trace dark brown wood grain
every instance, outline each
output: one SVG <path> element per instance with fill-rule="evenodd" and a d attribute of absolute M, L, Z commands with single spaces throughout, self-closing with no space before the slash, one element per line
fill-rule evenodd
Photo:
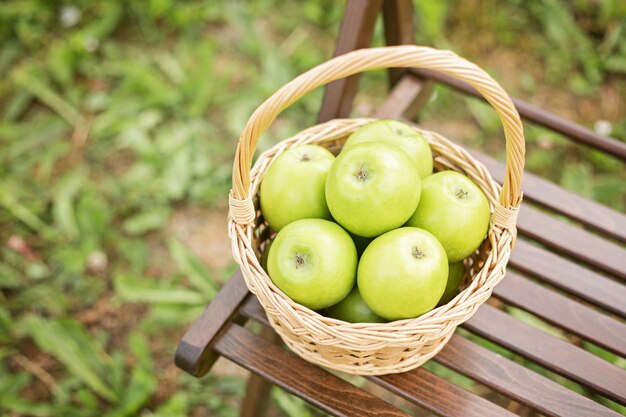
<path fill-rule="evenodd" d="M 510 350 L 534 361 L 549 369 L 596 391 L 605 396 L 622 403 L 626 403 L 626 371 L 572 344 L 548 334 L 514 318 L 504 312 L 489 305 L 482 305 L 474 316 L 462 326 Z"/>
<path fill-rule="evenodd" d="M 249 293 L 239 269 L 230 280 L 225 284 L 216 297 L 197 320 L 193 323 L 179 344 L 175 357 L 175 364 L 183 370 L 195 376 L 200 377 L 207 373 L 217 357 L 211 350 L 212 345 L 234 318 L 240 305 Z"/>
<path fill-rule="evenodd" d="M 617 320 L 592 309 L 515 273 L 508 271 L 506 276 L 494 289 L 493 294 L 501 300 L 534 314 L 555 325 L 575 334 L 619 355 L 626 357 L 626 325 Z"/>
<path fill-rule="evenodd" d="M 385 0 L 383 3 L 383 19 L 386 45 L 390 46 L 395 45 L 399 45 L 414 44 L 414 14 L 413 5 L 411 0 Z M 403 68 L 391 68 L 389 71 L 389 77 L 390 87 L 393 87 L 407 70 Z"/>
<path fill-rule="evenodd" d="M 367 1 L 357 0 L 348 0 L 344 17 L 340 29 L 335 52 L 335 57 L 353 50 L 368 47 L 371 42 L 376 19 L 381 10 L 382 0 L 371 0 Z M 332 82 L 326 86 L 321 110 L 318 119 L 319 124 L 334 118 L 349 117 L 353 101 L 357 91 L 360 74 Z"/>
<path fill-rule="evenodd" d="M 549 416 L 577 417 L 600 416 L 618 416 L 619 414 L 548 379 L 500 355 L 467 340 L 455 334 L 434 360 L 487 386 L 519 402 L 537 410 L 542 414 Z"/>
<path fill-rule="evenodd" d="M 620 159 L 626 162 L 626 144 L 615 139 L 597 134 L 593 131 L 571 121 L 565 119 L 547 110 L 518 99 L 512 98 L 513 101 L 518 111 L 523 118 L 543 126 L 567 136 L 577 142 L 603 151 Z M 448 75 L 434 71 L 425 69 L 412 69 L 413 73 L 422 78 L 430 78 L 447 85 L 460 92 L 483 99 L 482 97 L 475 89 L 465 82 L 456 79 Z"/>
<path fill-rule="evenodd" d="M 523 239 L 518 239 L 509 261 L 509 265 L 527 274 L 537 278 L 619 316 L 626 318 L 626 286 L 551 252 L 541 247 L 534 245 Z"/>
<path fill-rule="evenodd" d="M 477 395 L 463 389 L 422 368 L 417 369 L 401 374 L 393 374 L 376 377 L 370 377 L 369 379 L 398 395 L 438 415 L 444 415 L 448 417 L 479 417 L 502 416 L 513 416 L 516 415 L 499 406 Z"/>
<path fill-rule="evenodd" d="M 626 214 L 614 210 L 606 206 L 584 198 L 562 188 L 555 184 L 529 172 L 524 172 L 523 187 L 525 200 L 534 202 L 566 216 L 600 232 L 604 235 L 626 242 Z M 504 177 L 505 165 L 479 151 L 470 150 L 471 155 L 485 165 L 496 181 L 502 183 Z"/>
<path fill-rule="evenodd" d="M 362 390 L 318 367 L 308 363 L 279 347 L 233 323 L 215 344 L 216 352 L 243 367 L 257 374 L 324 411 L 332 415 L 350 417 L 357 416 L 370 417 L 405 417 L 409 415 L 367 392 Z"/>
<path fill-rule="evenodd" d="M 577 259 L 602 270 L 622 280 L 626 280 L 626 249 L 591 233 L 577 226 L 565 223 L 535 208 L 522 204 L 517 223 L 519 232 L 529 237 Z"/>

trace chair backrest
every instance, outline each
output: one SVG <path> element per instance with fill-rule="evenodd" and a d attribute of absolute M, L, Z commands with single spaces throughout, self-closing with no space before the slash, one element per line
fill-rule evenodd
<path fill-rule="evenodd" d="M 415 42 L 413 19 L 415 15 L 412 0 L 348 0 L 345 14 L 340 27 L 335 56 L 357 49 L 368 47 L 371 42 L 377 17 L 382 13 L 384 26 L 385 41 L 387 45 L 411 44 Z M 604 136 L 584 127 L 524 101 L 512 98 L 523 119 L 540 125 L 561 134 L 576 143 L 594 148 L 626 162 L 626 143 Z M 356 75 L 345 79 L 331 83 L 326 88 L 318 123 L 335 118 L 349 117 L 357 90 L 360 76 Z M 412 69 L 410 72 L 423 80 L 429 80 L 446 85 L 463 94 L 480 98 L 480 94 L 472 87 L 447 75 L 428 70 Z M 404 69 L 393 69 L 389 71 L 390 86 L 394 86 L 408 70 Z"/>

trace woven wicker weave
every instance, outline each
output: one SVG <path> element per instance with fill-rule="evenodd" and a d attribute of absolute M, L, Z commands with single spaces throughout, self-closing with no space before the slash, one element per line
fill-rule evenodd
<path fill-rule="evenodd" d="M 418 367 L 437 353 L 451 337 L 456 327 L 471 317 L 479 306 L 489 298 L 495 285 L 502 279 L 516 236 L 516 218 L 521 199 L 521 179 L 524 161 L 524 139 L 522 125 L 518 114 L 507 94 L 493 79 L 477 66 L 448 51 L 408 45 L 395 47 L 363 49 L 337 57 L 304 73 L 283 87 L 261 105 L 250 118 L 240 138 L 235 157 L 233 172 L 233 187 L 229 197 L 230 211 L 229 230 L 235 259 L 240 265 L 248 287 L 258 298 L 264 308 L 273 327 L 291 349 L 308 361 L 330 368 L 354 374 L 375 375 L 402 372 Z M 465 173 L 482 189 L 490 201 L 492 216 L 487 238 L 477 252 L 466 260 L 466 278 L 463 291 L 450 302 L 417 318 L 384 323 L 348 323 L 325 317 L 292 301 L 274 285 L 260 265 L 258 256 L 270 232 L 259 211 L 257 195 L 263 176 L 273 159 L 290 147 L 308 143 L 319 144 L 337 152 L 349 134 L 372 119 L 338 119 L 314 126 L 285 141 L 259 156 L 255 166 L 251 169 L 253 155 L 260 136 L 283 110 L 308 92 L 327 83 L 362 71 L 389 67 L 419 67 L 440 71 L 465 81 L 477 89 L 495 109 L 503 122 L 506 139 L 506 176 L 502 187 L 495 183 L 484 166 L 473 159 L 466 151 L 434 132 L 423 131 L 433 150 L 436 169 L 453 169 Z"/>

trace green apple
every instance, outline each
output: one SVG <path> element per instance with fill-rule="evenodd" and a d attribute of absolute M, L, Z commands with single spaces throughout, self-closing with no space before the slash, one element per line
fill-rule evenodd
<path fill-rule="evenodd" d="M 420 198 L 421 182 L 417 168 L 406 154 L 395 146 L 374 142 L 355 145 L 346 151 L 341 152 L 332 165 L 328 174 L 325 189 L 328 206 L 332 215 L 337 222 L 351 233 L 364 237 L 374 237 L 403 225 L 414 212 Z"/>
<path fill-rule="evenodd" d="M 335 158 L 327 149 L 316 145 L 303 145 L 288 149 L 272 162 L 264 176 L 260 189 L 260 199 L 261 211 L 272 229 L 278 231 L 288 224 L 298 219 L 311 218 L 332 219 L 326 203 L 325 192 L 325 183 L 327 174 Z"/>
<path fill-rule="evenodd" d="M 388 232 L 375 239 L 366 249 L 359 262 L 357 276 L 357 283 L 361 296 L 374 313 L 388 320 L 395 320 L 416 317 L 434 308 L 444 292 L 448 275 L 448 261 L 443 247 L 433 235 L 422 229 L 406 227 Z"/>
<path fill-rule="evenodd" d="M 357 287 L 355 286 L 351 292 L 341 301 L 339 303 L 332 306 L 325 311 L 326 316 L 353 323 L 376 323 L 385 322 L 385 320 L 375 314 L 367 305 L 360 295 Z"/>
<path fill-rule="evenodd" d="M 344 146 L 344 150 L 349 149 L 356 144 L 368 142 L 380 142 L 395 145 L 404 151 L 412 160 L 417 167 L 419 174 L 422 179 L 431 174 L 433 170 L 433 158 L 431 148 L 423 134 L 405 123 L 393 120 L 381 120 L 367 124 L 356 131 L 348 138 Z"/>
<path fill-rule="evenodd" d="M 454 171 L 442 171 L 427 177 L 422 183 L 422 193 L 420 203 L 415 212 L 406 224 L 407 226 L 418 227 L 427 230 L 437 237 L 445 249 L 450 262 L 455 262 L 463 259 L 473 253 L 479 246 L 485 237 L 488 229 L 490 217 L 490 208 L 487 198 L 479 188 L 469 178 L 462 174 Z"/>
<path fill-rule="evenodd" d="M 320 219 L 303 219 L 290 223 L 278 232 L 269 250 L 268 263 L 269 276 L 277 287 L 293 300 L 313 310 L 326 308 L 341 301 L 353 288 L 356 276 L 357 260 L 356 248 L 349 234 L 335 223 Z"/>
<path fill-rule="evenodd" d="M 446 287 L 442 296 L 438 304 L 439 306 L 446 304 L 455 297 L 458 291 L 461 280 L 463 276 L 465 270 L 463 261 L 457 261 L 449 264 L 449 272 Z"/>

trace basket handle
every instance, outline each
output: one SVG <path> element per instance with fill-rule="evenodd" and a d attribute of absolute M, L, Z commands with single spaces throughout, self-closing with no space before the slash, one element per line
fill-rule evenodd
<path fill-rule="evenodd" d="M 476 88 L 495 109 L 503 124 L 506 141 L 506 172 L 499 201 L 501 206 L 496 208 L 494 223 L 506 229 L 515 229 L 516 215 L 522 198 L 521 183 L 524 165 L 525 145 L 522 122 L 518 113 L 509 96 L 500 85 L 483 70 L 476 65 L 458 56 L 452 52 L 414 45 L 397 46 L 363 49 L 353 51 L 336 57 L 305 72 L 282 87 L 257 108 L 248 121 L 240 137 L 235 156 L 232 177 L 232 189 L 229 196 L 230 214 L 235 223 L 242 225 L 254 223 L 255 212 L 250 193 L 250 172 L 254 153 L 260 137 L 281 112 L 307 93 L 330 82 L 353 75 L 362 71 L 386 68 L 414 67 L 436 70 L 464 81 Z"/>

